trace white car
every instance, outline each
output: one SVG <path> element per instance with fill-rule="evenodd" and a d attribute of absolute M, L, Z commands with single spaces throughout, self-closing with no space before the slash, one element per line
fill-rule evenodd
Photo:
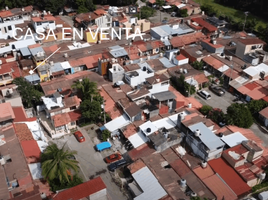
<path fill-rule="evenodd" d="M 198 91 L 198 94 L 202 97 L 207 100 L 211 99 L 211 95 L 207 92 L 203 90 L 199 90 L 201 91 Z"/>

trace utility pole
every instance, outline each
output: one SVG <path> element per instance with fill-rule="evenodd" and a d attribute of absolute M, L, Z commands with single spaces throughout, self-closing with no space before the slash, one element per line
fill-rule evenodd
<path fill-rule="evenodd" d="M 231 67 L 231 73 L 230 74 L 228 86 L 230 85 L 230 82 L 232 78 L 233 66 L 233 60 L 232 63 L 230 67 Z"/>
<path fill-rule="evenodd" d="M 190 95 L 191 85 L 193 81 L 193 76 L 191 76 L 191 80 L 188 93 L 188 98 Z"/>
<path fill-rule="evenodd" d="M 244 31 L 246 23 L 246 20 L 249 13 L 247 10 L 245 13 L 244 11 L 245 17 L 245 21 L 243 27 L 243 31 Z"/>

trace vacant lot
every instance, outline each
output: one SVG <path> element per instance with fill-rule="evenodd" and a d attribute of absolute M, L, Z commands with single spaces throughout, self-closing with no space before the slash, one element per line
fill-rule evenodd
<path fill-rule="evenodd" d="M 235 21 L 244 21 L 245 17 L 244 13 L 245 12 L 241 11 L 228 7 L 224 6 L 215 2 L 215 0 L 193 0 L 196 2 L 200 4 L 201 5 L 207 4 L 213 6 L 218 11 L 220 15 L 225 16 L 223 15 L 233 16 Z M 247 20 L 255 18 L 257 21 L 258 22 L 256 27 L 255 28 L 259 26 L 260 25 L 264 27 L 266 25 L 267 21 L 251 14 L 248 15 Z"/>

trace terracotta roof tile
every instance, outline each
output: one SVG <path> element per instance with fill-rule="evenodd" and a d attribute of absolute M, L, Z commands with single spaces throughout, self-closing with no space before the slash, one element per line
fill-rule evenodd
<path fill-rule="evenodd" d="M 217 30 L 217 27 L 216 27 L 205 21 L 201 18 L 192 18 L 191 20 L 197 23 L 203 27 L 204 28 L 206 28 L 209 32 L 213 32 Z"/>
<path fill-rule="evenodd" d="M 68 114 L 72 122 L 75 121 L 79 120 L 81 116 L 81 112 L 79 110 L 75 110 L 77 111 L 68 112 Z"/>
<path fill-rule="evenodd" d="M 106 188 L 106 186 L 100 176 L 96 178 L 83 183 L 71 188 L 65 190 L 58 193 L 53 199 L 54 200 L 64 200 L 66 199 L 79 200 L 83 198 L 89 197 L 89 196 L 94 194 Z"/>
<path fill-rule="evenodd" d="M 16 133 L 16 134 L 18 137 L 19 141 L 25 141 L 34 140 L 34 139 L 31 132 L 28 127 L 25 123 L 16 123 L 18 124 L 14 124 L 15 129 Z"/>
<path fill-rule="evenodd" d="M 37 141 L 33 140 L 25 140 L 20 142 L 25 156 L 29 164 L 30 163 L 34 163 L 39 161 L 40 160 L 40 156 L 41 152 L 39 147 L 37 143 Z"/>
<path fill-rule="evenodd" d="M 238 196 L 244 195 L 250 192 L 251 190 L 251 189 L 240 177 L 233 168 L 228 165 L 222 158 L 218 158 L 210 161 L 208 163 L 216 173 L 218 173 L 220 176 L 229 186 L 236 194 Z"/>
<path fill-rule="evenodd" d="M 0 104 L 1 115 L 0 116 L 0 122 L 5 121 L 10 119 L 14 119 L 15 117 L 15 116 L 10 103 L 8 102 L 6 103 L 4 103 Z"/>
<path fill-rule="evenodd" d="M 208 57 L 203 58 L 203 61 L 209 65 L 216 69 L 218 69 L 223 66 L 225 66 L 223 65 L 225 64 L 211 56 L 206 56 Z"/>
<path fill-rule="evenodd" d="M 71 122 L 71 119 L 69 115 L 67 114 L 69 113 L 61 113 L 63 114 L 58 114 L 54 116 L 52 116 L 52 121 L 53 119 L 54 125 L 55 127 L 59 127 L 67 124 Z"/>

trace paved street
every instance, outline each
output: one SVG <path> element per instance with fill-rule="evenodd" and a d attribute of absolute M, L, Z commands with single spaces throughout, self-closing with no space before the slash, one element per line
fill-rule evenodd
<path fill-rule="evenodd" d="M 85 138 L 85 142 L 79 143 L 73 135 L 68 135 L 61 139 L 55 142 L 60 146 L 66 142 L 69 149 L 77 151 L 77 155 L 75 156 L 79 163 L 81 169 L 80 176 L 84 178 L 85 181 L 96 177 L 101 176 L 107 187 L 108 192 L 110 199 L 115 200 L 124 200 L 128 198 L 123 195 L 119 188 L 113 181 L 110 173 L 107 168 L 107 164 L 102 160 L 107 156 L 117 151 L 114 149 L 106 150 L 100 153 L 95 151 L 94 146 L 100 142 L 96 137 L 95 130 L 90 129 L 86 131 L 85 129 L 80 129 Z M 92 137 L 95 139 L 91 140 L 91 138 Z"/>
<path fill-rule="evenodd" d="M 220 97 L 215 94 L 207 88 L 203 89 L 211 94 L 211 98 L 210 100 L 206 100 L 201 97 L 197 94 L 196 93 L 195 97 L 198 101 L 204 105 L 208 105 L 213 107 L 214 108 L 218 108 L 222 109 L 225 114 L 227 110 L 227 107 L 234 103 L 233 100 L 235 98 L 231 93 L 227 92 L 226 92 L 224 96 Z M 261 139 L 263 140 L 263 144 L 264 146 L 268 146 L 268 134 L 261 129 L 260 129 L 258 125 L 254 123 L 250 128 L 254 133 L 257 136 Z"/>
<path fill-rule="evenodd" d="M 218 108 L 222 109 L 222 110 L 225 114 L 227 110 L 227 107 L 234 103 L 233 100 L 235 98 L 231 93 L 227 92 L 226 92 L 224 96 L 221 97 L 215 94 L 210 90 L 207 88 L 206 88 L 202 90 L 204 90 L 211 94 L 211 98 L 210 100 L 206 100 L 201 97 L 197 94 L 196 93 L 195 97 L 198 101 L 204 105 L 209 105 L 214 108 Z"/>

